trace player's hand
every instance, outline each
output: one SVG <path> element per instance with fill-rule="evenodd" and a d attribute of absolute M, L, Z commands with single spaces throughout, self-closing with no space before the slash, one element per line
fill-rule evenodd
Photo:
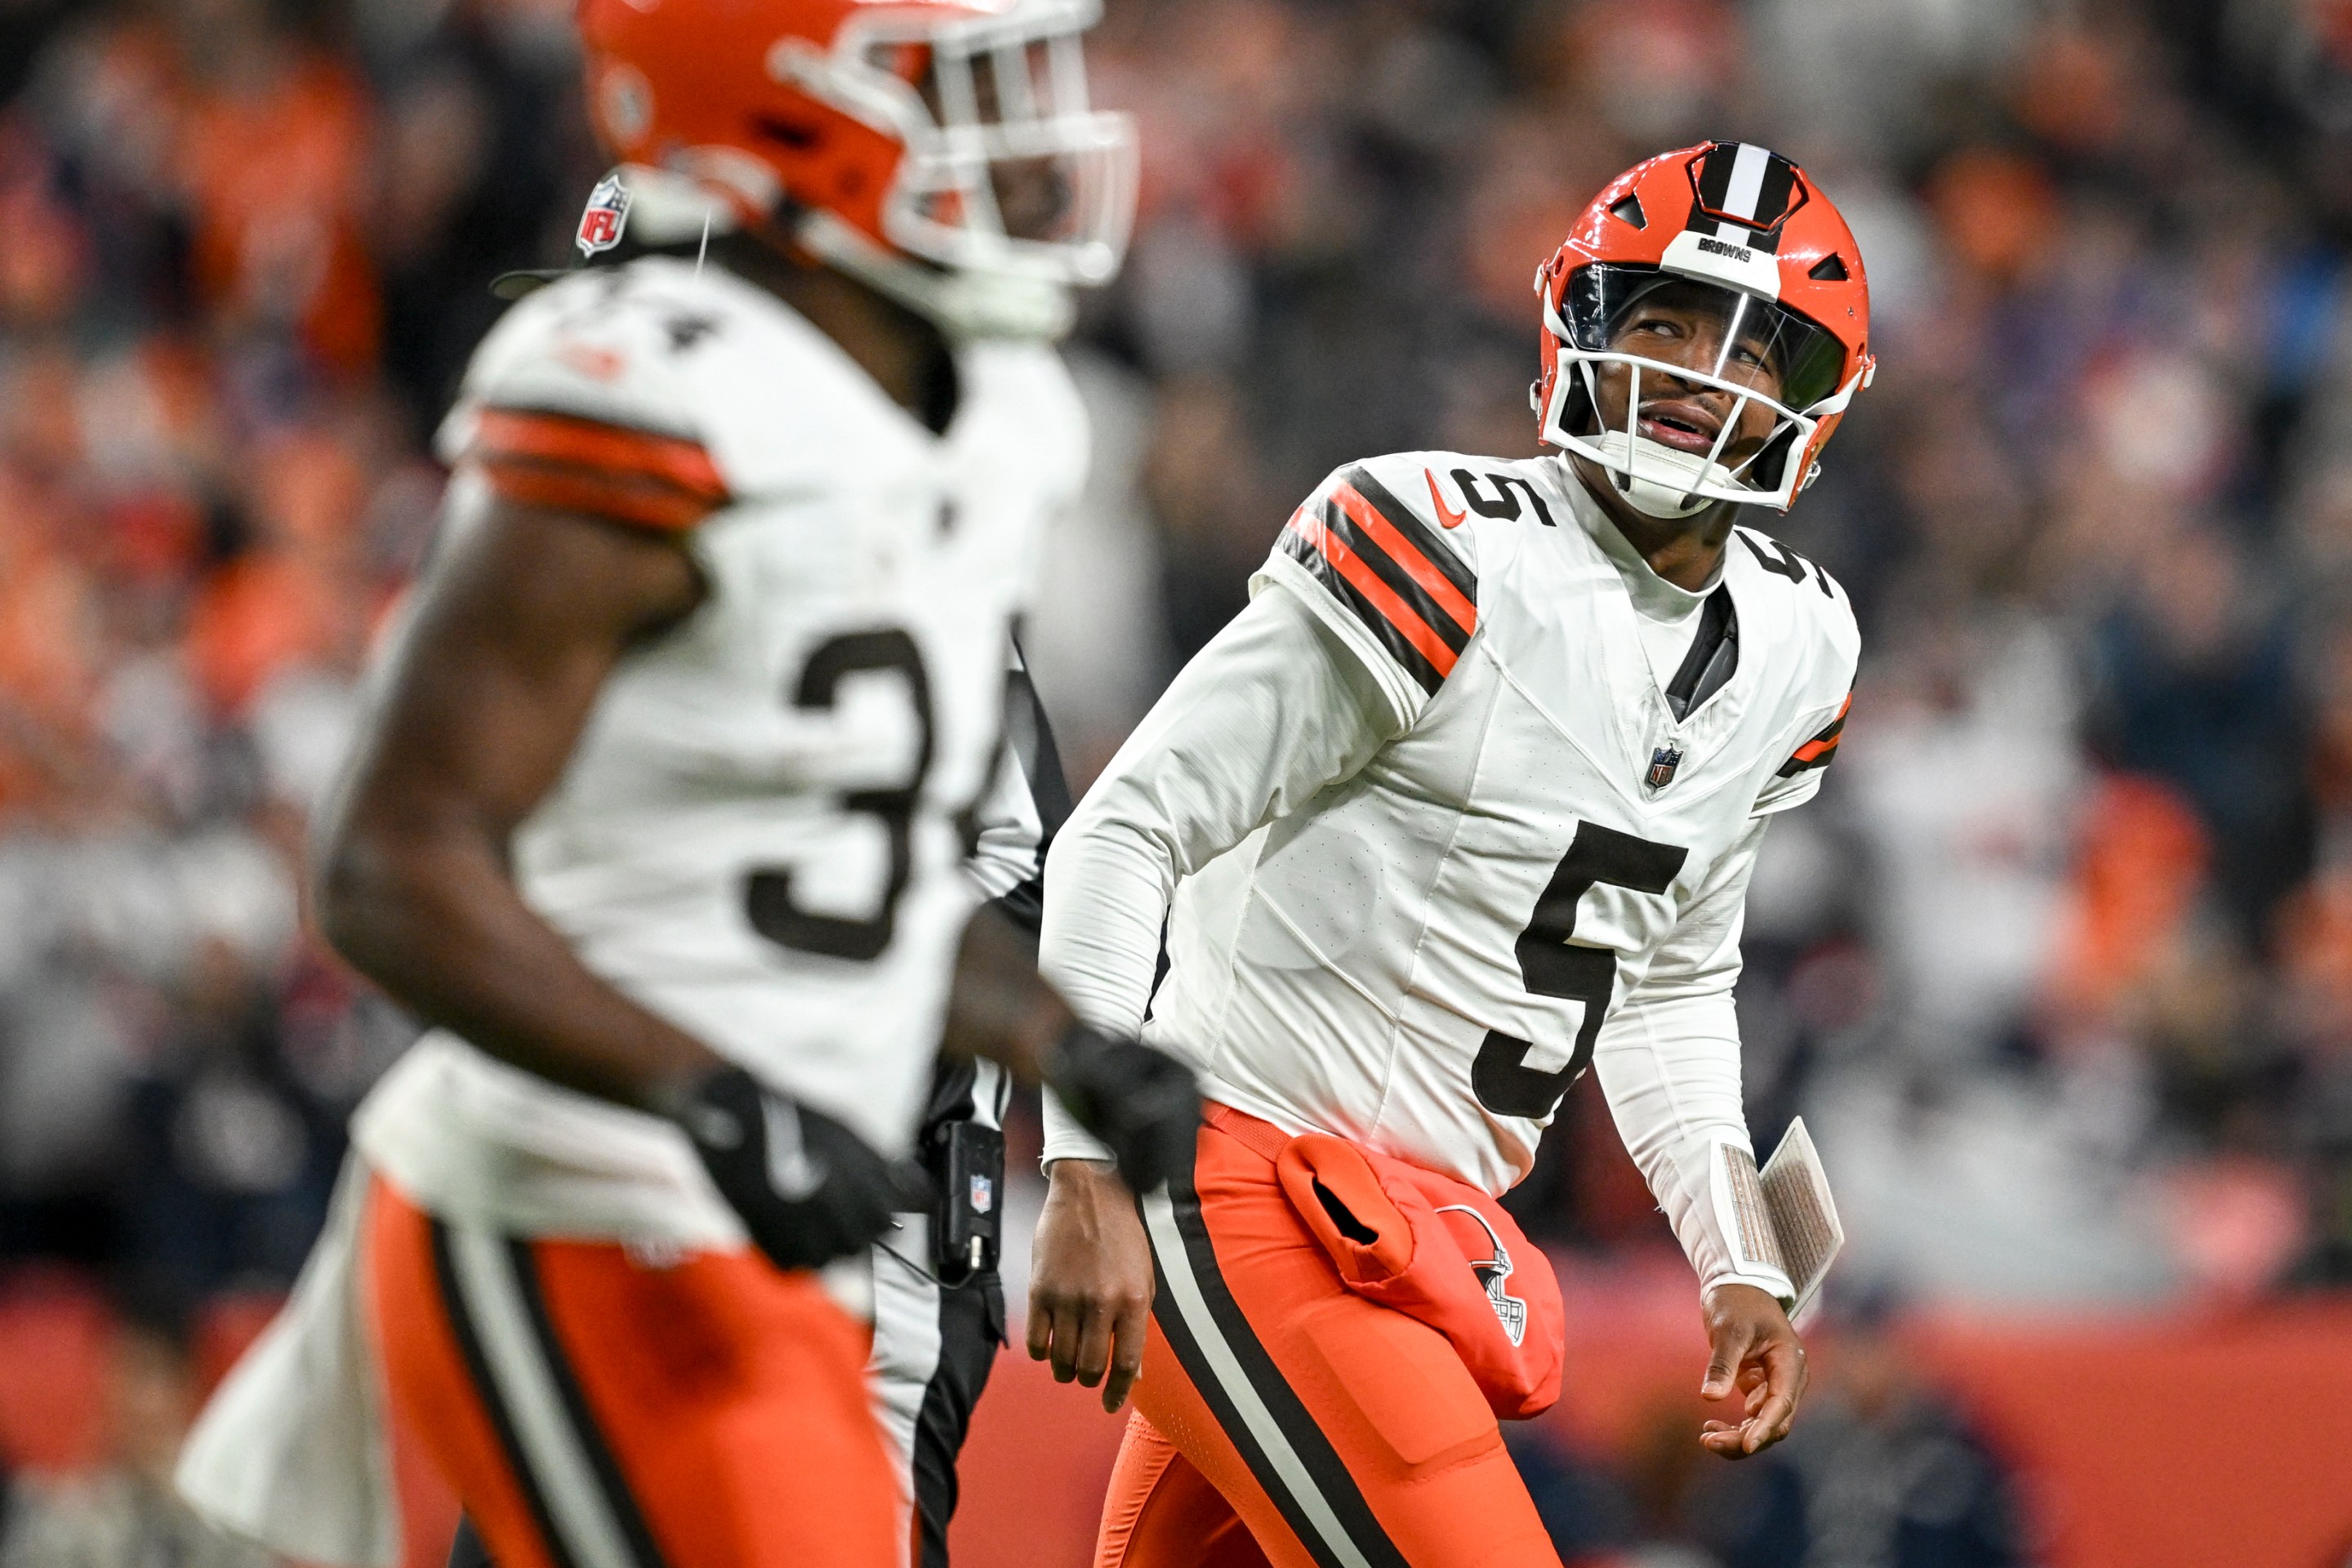
<path fill-rule="evenodd" d="M 1138 1041 L 1106 1036 L 1082 1024 L 1074 1024 L 1055 1046 L 1045 1065 L 1045 1081 L 1081 1126 L 1109 1148 L 1130 1194 L 1148 1193 L 1171 1181 L 1189 1182 L 1200 1121 L 1200 1099 L 1192 1070 L 1171 1057 Z"/>
<path fill-rule="evenodd" d="M 1789 1434 L 1808 1377 L 1804 1350 L 1777 1299 L 1757 1287 L 1726 1283 L 1709 1293 L 1703 1311 L 1712 1352 L 1701 1394 L 1708 1401 L 1727 1399 L 1736 1392 L 1743 1396 L 1743 1419 L 1734 1422 L 1709 1420 L 1704 1423 L 1700 1441 L 1707 1449 L 1727 1459 L 1742 1459 L 1781 1440 Z"/>
<path fill-rule="evenodd" d="M 1050 1191 L 1034 1237 L 1026 1345 L 1033 1359 L 1049 1360 L 1056 1381 L 1101 1386 L 1105 1411 L 1117 1412 L 1141 1369 L 1145 1336 L 1156 1280 L 1149 1244 L 1131 1192 L 1109 1165 L 1063 1158 L 1050 1166 Z"/>
<path fill-rule="evenodd" d="M 662 1110 L 686 1131 L 716 1187 L 741 1219 L 753 1243 L 779 1269 L 810 1269 L 866 1248 L 889 1228 L 894 1212 L 926 1209 L 931 1205 L 930 1187 L 921 1170 L 909 1163 L 887 1161 L 840 1122 L 765 1087 L 738 1067 L 715 1070 L 661 1097 Z"/>

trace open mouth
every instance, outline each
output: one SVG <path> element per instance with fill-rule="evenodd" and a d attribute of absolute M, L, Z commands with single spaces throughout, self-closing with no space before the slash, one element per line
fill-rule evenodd
<path fill-rule="evenodd" d="M 1693 401 L 1682 400 L 1645 404 L 1637 423 L 1640 435 L 1670 447 L 1704 457 L 1712 449 L 1721 427 L 1721 419 Z"/>

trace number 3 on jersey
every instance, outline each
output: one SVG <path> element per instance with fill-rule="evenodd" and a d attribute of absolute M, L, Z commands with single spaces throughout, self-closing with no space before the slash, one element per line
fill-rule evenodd
<path fill-rule="evenodd" d="M 1526 988 L 1532 994 L 1580 1001 L 1586 1005 L 1570 1061 L 1559 1070 L 1543 1073 L 1525 1066 L 1532 1043 L 1497 1031 L 1488 1032 L 1472 1066 L 1472 1085 L 1479 1102 L 1497 1114 L 1535 1119 L 1547 1118 L 1591 1059 L 1597 1037 L 1613 999 L 1618 954 L 1609 948 L 1573 944 L 1579 903 L 1594 886 L 1612 886 L 1648 894 L 1664 894 L 1687 858 L 1687 848 L 1660 844 L 1586 822 L 1580 826 L 1514 946 Z"/>
<path fill-rule="evenodd" d="M 894 936 L 898 902 L 912 878 L 912 822 L 933 757 L 935 736 L 930 687 L 919 648 L 905 631 L 894 628 L 836 636 L 814 652 L 793 695 L 795 708 L 818 710 L 833 709 L 842 680 L 861 672 L 895 672 L 903 677 L 918 724 L 919 748 L 910 775 L 901 785 L 850 793 L 841 800 L 845 811 L 876 816 L 887 833 L 888 862 L 887 881 L 876 914 L 861 920 L 810 912 L 794 901 L 792 871 L 775 867 L 752 870 L 744 885 L 747 919 L 760 935 L 787 950 L 857 962 L 871 962 L 887 951 Z"/>

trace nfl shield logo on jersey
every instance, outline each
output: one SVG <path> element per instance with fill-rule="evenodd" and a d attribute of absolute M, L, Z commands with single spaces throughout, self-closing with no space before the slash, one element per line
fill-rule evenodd
<path fill-rule="evenodd" d="M 617 246 L 624 234 L 632 194 L 617 174 L 609 174 L 593 188 L 580 222 L 575 241 L 583 255 L 591 257 Z"/>
<path fill-rule="evenodd" d="M 1646 786 L 1652 790 L 1662 790 L 1671 783 L 1683 758 L 1683 754 L 1677 747 L 1661 747 L 1654 750 L 1645 778 Z"/>
<path fill-rule="evenodd" d="M 992 1179 L 985 1175 L 974 1174 L 970 1177 L 969 1200 L 971 1210 L 976 1214 L 987 1214 L 992 1209 Z"/>

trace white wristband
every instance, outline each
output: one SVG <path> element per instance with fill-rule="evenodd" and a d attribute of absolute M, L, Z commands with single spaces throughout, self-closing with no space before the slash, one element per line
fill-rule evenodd
<path fill-rule="evenodd" d="M 1793 1305 L 1796 1292 L 1786 1268 L 1780 1241 L 1766 1202 L 1753 1153 L 1748 1147 L 1728 1139 L 1717 1139 L 1711 1151 L 1709 1172 L 1712 1205 L 1729 1266 L 1703 1285 L 1706 1291 L 1724 1282 L 1748 1283 L 1769 1291 L 1786 1306 Z"/>
<path fill-rule="evenodd" d="M 1074 1159 L 1106 1162 L 1115 1159 L 1109 1148 L 1086 1131 L 1061 1102 L 1058 1097 L 1049 1089 L 1041 1096 L 1044 1143 L 1041 1167 L 1047 1167 L 1059 1159 Z"/>

